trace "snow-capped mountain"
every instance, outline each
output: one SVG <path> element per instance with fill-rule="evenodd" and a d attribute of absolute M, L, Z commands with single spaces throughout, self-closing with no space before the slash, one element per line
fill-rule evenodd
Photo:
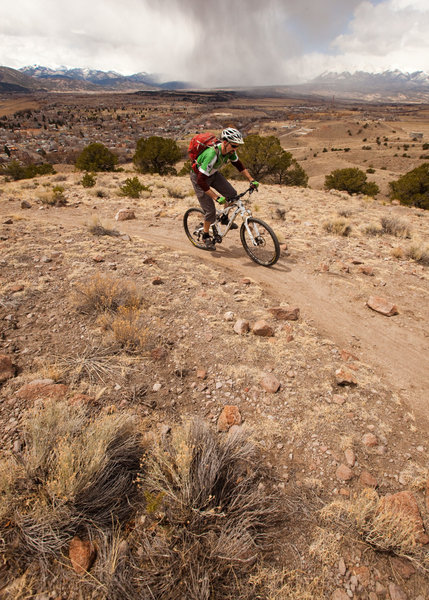
<path fill-rule="evenodd" d="M 51 88 L 54 86 L 59 89 L 79 89 L 95 90 L 101 88 L 108 90 L 125 91 L 155 89 L 174 89 L 190 87 L 186 82 L 171 82 L 161 83 L 158 75 L 141 72 L 132 75 L 126 76 L 113 71 L 104 71 L 82 68 L 77 68 L 69 69 L 65 67 L 61 67 L 57 69 L 53 69 L 38 65 L 22 67 L 19 71 L 24 74 L 35 78 L 46 84 Z"/>
<path fill-rule="evenodd" d="M 347 72 L 325 72 L 311 81 L 310 84 L 347 85 L 357 85 L 386 86 L 390 87 L 417 86 L 429 86 L 429 74 L 422 71 L 418 71 L 411 73 L 405 73 L 399 70 L 388 70 L 380 73 L 372 73 L 361 71 L 357 71 L 353 73 Z"/>

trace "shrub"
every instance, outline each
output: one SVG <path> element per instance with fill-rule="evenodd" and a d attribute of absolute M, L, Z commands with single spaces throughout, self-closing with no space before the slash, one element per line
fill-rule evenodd
<path fill-rule="evenodd" d="M 189 176 L 191 168 L 192 168 L 192 164 L 190 160 L 186 160 L 182 167 L 178 173 L 179 176 Z"/>
<path fill-rule="evenodd" d="M 398 199 L 403 205 L 413 206 L 429 210 L 429 163 L 425 163 L 410 171 L 395 181 L 389 183 L 391 199 Z"/>
<path fill-rule="evenodd" d="M 106 415 L 88 422 L 83 405 L 72 406 L 65 402 L 50 400 L 29 411 L 24 421 L 25 449 L 19 461 L 3 459 L 0 463 L 0 495 L 2 499 L 0 511 L 0 557 L 2 565 L 17 566 L 24 571 L 28 560 L 37 559 L 42 566 L 52 555 L 59 554 L 75 534 L 88 535 L 99 530 L 110 530 L 116 523 L 128 520 L 132 515 L 138 493 L 135 482 L 143 456 L 142 440 L 133 419 L 126 415 Z M 16 570 L 11 568 L 11 578 L 16 577 Z"/>
<path fill-rule="evenodd" d="M 409 247 L 406 251 L 406 256 L 411 259 L 424 265 L 429 265 L 429 245 L 416 242 Z"/>
<path fill-rule="evenodd" d="M 78 284 L 74 292 L 73 299 L 74 303 L 81 312 L 86 314 L 97 313 L 101 313 L 106 311 L 115 312 L 121 307 L 138 307 L 142 305 L 143 300 L 134 283 L 125 281 L 108 276 L 97 274 L 88 281 Z"/>
<path fill-rule="evenodd" d="M 0 174 L 11 178 L 15 181 L 25 179 L 33 178 L 40 175 L 55 174 L 56 172 L 50 163 L 23 165 L 18 161 L 14 160 L 0 169 Z"/>
<path fill-rule="evenodd" d="M 91 143 L 82 150 L 76 161 L 76 168 L 80 170 L 99 172 L 99 171 L 104 172 L 114 171 L 118 160 L 117 156 L 102 143 Z"/>
<path fill-rule="evenodd" d="M 106 227 L 96 218 L 88 227 L 90 233 L 96 236 L 108 236 L 117 237 L 121 235 L 119 231 Z"/>
<path fill-rule="evenodd" d="M 181 152 L 179 147 L 174 140 L 156 136 L 152 136 L 146 139 L 142 139 L 138 140 L 133 160 L 136 167 L 141 173 L 157 173 L 162 175 L 169 174 L 177 174 L 174 165 L 181 159 Z"/>
<path fill-rule="evenodd" d="M 375 549 L 384 552 L 392 552 L 399 555 L 417 558 L 419 553 L 418 534 L 416 527 L 416 522 L 412 515 L 406 515 L 393 511 L 388 504 L 374 490 L 366 489 L 350 502 L 335 502 L 325 507 L 321 512 L 323 517 L 339 519 L 353 526 L 359 535 L 363 539 Z"/>
<path fill-rule="evenodd" d="M 425 150 L 429 150 L 429 143 L 423 143 L 422 145 L 422 149 Z"/>
<path fill-rule="evenodd" d="M 132 198 L 139 198 L 141 191 L 150 191 L 150 188 L 146 186 L 139 181 L 138 177 L 131 178 L 127 178 L 124 183 L 120 188 L 120 195 L 125 196 Z"/>
<path fill-rule="evenodd" d="M 184 199 L 187 195 L 187 193 L 185 192 L 181 192 L 179 189 L 175 188 L 168 187 L 167 190 L 168 196 L 172 198 L 179 199 Z"/>
<path fill-rule="evenodd" d="M 96 180 L 93 174 L 86 172 L 81 181 L 82 186 L 86 188 L 91 188 L 95 186 L 96 184 Z"/>
<path fill-rule="evenodd" d="M 290 154 L 283 149 L 278 138 L 274 136 L 261 136 L 253 134 L 246 137 L 244 146 L 240 150 L 239 154 L 244 163 L 256 180 L 275 183 L 283 185 L 298 186 L 307 187 L 308 177 L 304 170 Z"/>
<path fill-rule="evenodd" d="M 351 232 L 351 226 L 347 220 L 342 218 L 324 222 L 323 227 L 326 232 L 347 237 Z"/>
<path fill-rule="evenodd" d="M 350 194 L 355 193 L 363 193 L 374 197 L 379 191 L 378 186 L 372 182 L 368 183 L 366 175 L 363 171 L 358 168 L 346 168 L 332 171 L 331 174 L 325 177 L 325 189 L 336 189 L 342 191 L 346 191 Z"/>
<path fill-rule="evenodd" d="M 411 233 L 409 225 L 403 221 L 397 218 L 393 217 L 381 217 L 381 226 L 384 233 L 392 235 L 396 237 L 411 238 Z"/>
<path fill-rule="evenodd" d="M 113 598 L 129 598 L 133 600 L 147 596 L 148 589 L 152 598 L 199 600 L 211 597 L 219 599 L 251 597 L 240 593 L 247 581 L 249 573 L 253 571 L 258 558 L 262 559 L 267 551 L 274 549 L 279 537 L 285 514 L 278 491 L 274 494 L 264 489 L 265 468 L 256 450 L 241 431 L 221 437 L 201 421 L 195 421 L 173 432 L 172 437 L 156 445 L 148 460 L 148 468 L 142 485 L 146 502 L 144 520 L 138 519 L 128 538 L 130 550 L 126 559 L 127 574 L 123 569 L 107 569 L 111 562 L 107 555 L 105 565 L 97 574 L 103 585 L 123 589 Z M 144 564 L 144 578 L 141 570 Z"/>

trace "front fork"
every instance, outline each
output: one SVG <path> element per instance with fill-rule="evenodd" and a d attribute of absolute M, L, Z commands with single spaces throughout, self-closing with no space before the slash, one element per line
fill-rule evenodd
<path fill-rule="evenodd" d="M 260 233 L 258 227 L 256 223 L 253 223 L 252 229 L 251 227 L 250 229 L 248 222 L 249 216 L 246 216 L 243 222 L 244 226 L 245 227 L 252 242 L 253 246 L 258 246 L 259 244 L 258 240 L 260 239 Z"/>

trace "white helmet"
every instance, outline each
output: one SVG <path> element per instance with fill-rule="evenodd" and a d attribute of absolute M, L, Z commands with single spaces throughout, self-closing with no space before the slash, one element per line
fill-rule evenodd
<path fill-rule="evenodd" d="M 221 135 L 221 139 L 231 143 L 232 144 L 244 144 L 244 142 L 241 132 L 234 128 L 227 128 L 222 131 Z"/>

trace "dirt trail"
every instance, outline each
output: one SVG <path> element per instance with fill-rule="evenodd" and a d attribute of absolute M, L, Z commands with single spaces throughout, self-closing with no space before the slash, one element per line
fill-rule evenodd
<path fill-rule="evenodd" d="M 429 423 L 429 406 L 428 399 L 429 381 L 428 354 L 429 340 L 427 331 L 416 322 L 409 326 L 373 312 L 365 306 L 365 300 L 359 296 L 359 284 L 330 277 L 324 278 L 318 273 L 307 272 L 301 263 L 296 263 L 285 256 L 281 256 L 278 263 L 272 268 L 265 268 L 257 265 L 248 258 L 237 237 L 227 238 L 222 246 L 218 246 L 216 252 L 204 252 L 193 247 L 185 236 L 180 219 L 163 218 L 153 226 L 143 228 L 141 220 L 121 222 L 121 231 L 153 243 L 162 245 L 215 265 L 219 268 L 235 272 L 238 277 L 249 277 L 262 287 L 277 303 L 281 302 L 300 307 L 302 317 L 316 328 L 320 334 L 335 342 L 339 347 L 352 351 L 360 360 L 370 366 L 391 390 L 398 393 L 417 420 Z M 37 220 L 54 222 L 70 229 L 87 217 L 87 211 L 79 207 L 72 213 L 49 211 L 33 211 L 32 216 Z"/>
<path fill-rule="evenodd" d="M 158 243 L 210 262 L 223 269 L 230 269 L 257 282 L 276 300 L 300 307 L 302 317 L 315 326 L 321 334 L 334 341 L 341 348 L 351 349 L 362 361 L 371 366 L 392 390 L 397 391 L 416 417 L 429 422 L 429 410 L 428 399 L 429 381 L 428 354 L 429 340 L 424 330 L 415 329 L 408 331 L 394 320 L 371 312 L 362 300 L 353 300 L 354 293 L 343 289 L 330 279 L 324 280 L 316 274 L 305 273 L 299 265 L 295 265 L 285 257 L 281 257 L 277 265 L 269 269 L 256 265 L 249 260 L 237 240 L 226 241 L 225 247 L 219 247 L 215 253 L 204 252 L 192 247 L 180 227 L 164 224 L 141 231 L 141 226 L 134 222 L 129 222 L 121 228 L 152 242 Z"/>

